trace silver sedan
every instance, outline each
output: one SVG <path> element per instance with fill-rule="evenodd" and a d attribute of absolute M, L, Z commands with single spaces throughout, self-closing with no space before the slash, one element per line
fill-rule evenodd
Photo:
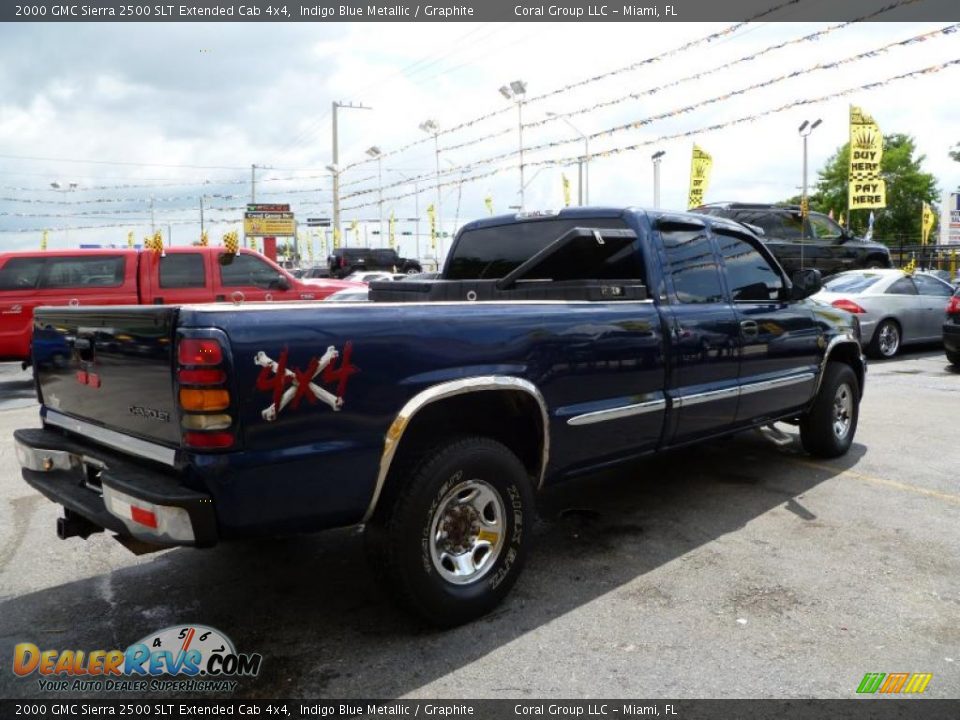
<path fill-rule="evenodd" d="M 815 300 L 855 314 L 860 322 L 862 342 L 870 355 L 880 358 L 892 358 L 905 344 L 940 341 L 946 306 L 954 290 L 950 285 L 930 273 L 918 272 L 910 274 L 898 269 L 849 270 L 826 279 L 822 291 L 813 296 Z"/>

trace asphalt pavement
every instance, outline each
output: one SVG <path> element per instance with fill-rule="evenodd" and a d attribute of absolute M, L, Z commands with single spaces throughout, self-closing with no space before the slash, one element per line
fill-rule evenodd
<path fill-rule="evenodd" d="M 858 434 L 849 455 L 831 462 L 811 459 L 794 443 L 780 448 L 756 433 L 671 454 L 548 492 L 542 499 L 534 553 L 507 602 L 487 618 L 441 633 L 410 618 L 387 602 L 365 564 L 357 531 L 223 545 L 209 550 L 175 549 L 137 557 L 104 534 L 60 542 L 54 532 L 59 510 L 21 481 L 12 446 L 12 429 L 39 425 L 28 376 L 11 365 L 0 370 L 0 697 L 38 696 L 37 680 L 16 678 L 10 670 L 13 644 L 28 641 L 49 649 L 120 649 L 154 631 L 180 623 L 204 623 L 228 633 L 240 651 L 264 654 L 260 677 L 241 680 L 236 697 L 371 698 L 541 698 L 852 697 L 865 672 L 933 672 L 926 696 L 960 697 L 960 443 L 957 439 L 960 374 L 949 369 L 941 351 L 930 348 L 870 367 Z"/>

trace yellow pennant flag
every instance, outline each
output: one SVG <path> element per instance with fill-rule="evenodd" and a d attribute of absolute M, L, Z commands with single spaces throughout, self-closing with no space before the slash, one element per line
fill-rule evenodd
<path fill-rule="evenodd" d="M 396 237 L 395 228 L 396 222 L 395 215 L 393 210 L 391 210 L 388 221 L 388 230 L 389 248 L 396 248 Z"/>
<path fill-rule="evenodd" d="M 341 248 L 341 230 L 336 226 L 333 230 L 333 246 L 334 250 Z"/>
<path fill-rule="evenodd" d="M 356 219 L 352 221 L 350 228 L 354 235 L 354 242 L 358 247 L 360 244 L 359 223 Z"/>
<path fill-rule="evenodd" d="M 883 152 L 883 137 L 877 124 L 871 116 L 855 106 L 850 106 L 850 128 L 849 151 L 850 157 L 848 195 L 848 209 L 870 209 L 886 207 L 886 193 L 885 182 L 881 176 L 881 163 Z"/>
<path fill-rule="evenodd" d="M 42 237 L 40 245 L 40 251 L 47 251 L 48 239 L 48 231 L 44 230 L 42 234 Z"/>
<path fill-rule="evenodd" d="M 492 216 L 494 211 L 493 204 L 493 197 L 489 195 L 485 197 L 484 201 L 488 214 Z"/>
<path fill-rule="evenodd" d="M 935 223 L 935 215 L 932 209 L 928 203 L 923 202 L 922 207 L 921 227 L 922 231 L 922 244 L 924 245 L 928 244 L 930 233 Z"/>
<path fill-rule="evenodd" d="M 430 229 L 431 247 L 432 250 L 436 251 L 436 242 L 437 238 L 436 223 L 436 213 L 434 205 L 430 204 L 427 209 Z"/>
<path fill-rule="evenodd" d="M 129 231 L 127 235 L 127 244 L 128 248 L 134 248 L 135 243 L 134 238 L 134 231 Z"/>
<path fill-rule="evenodd" d="M 564 203 L 564 207 L 569 207 L 571 203 L 570 182 L 565 173 L 561 174 L 563 193 Z"/>
<path fill-rule="evenodd" d="M 692 209 L 702 205 L 704 196 L 708 187 L 712 165 L 712 156 L 694 144 L 692 155 L 689 196 L 688 194 L 688 209 Z"/>

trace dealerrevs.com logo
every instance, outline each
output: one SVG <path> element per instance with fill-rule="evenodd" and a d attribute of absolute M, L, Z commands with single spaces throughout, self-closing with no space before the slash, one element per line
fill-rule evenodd
<path fill-rule="evenodd" d="M 183 625 L 169 627 L 147 636 L 123 650 L 74 650 L 41 649 L 35 644 L 27 642 L 17 644 L 14 649 L 13 670 L 16 675 L 24 678 L 36 676 L 41 691 L 188 691 L 232 691 L 237 685 L 236 677 L 255 677 L 259 673 L 263 657 L 259 653 L 247 654 L 237 652 L 233 643 L 227 636 L 214 628 L 201 625 Z"/>

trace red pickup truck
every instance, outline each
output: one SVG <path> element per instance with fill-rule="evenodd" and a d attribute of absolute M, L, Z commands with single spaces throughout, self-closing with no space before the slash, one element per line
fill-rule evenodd
<path fill-rule="evenodd" d="M 218 247 L 167 248 L 162 255 L 151 250 L 117 249 L 91 249 L 36 252 L 0 253 L 0 360 L 27 360 L 30 356 L 33 309 L 39 306 L 74 306 L 263 301 L 320 300 L 338 290 L 358 284 L 334 280 L 300 281 L 259 253 L 242 249 L 235 256 Z"/>

